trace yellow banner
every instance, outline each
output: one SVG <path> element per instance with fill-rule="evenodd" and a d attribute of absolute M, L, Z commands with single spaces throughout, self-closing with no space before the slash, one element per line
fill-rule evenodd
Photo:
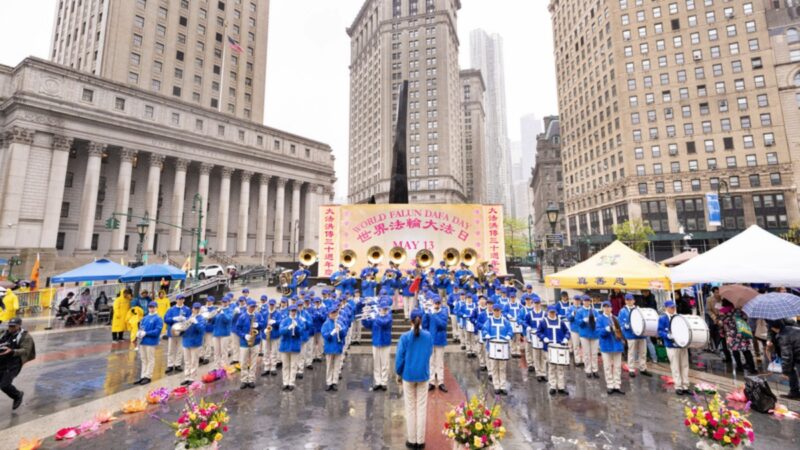
<path fill-rule="evenodd" d="M 470 247 L 478 253 L 478 261 L 487 261 L 494 264 L 496 273 L 506 274 L 504 246 L 503 211 L 502 205 L 453 205 L 447 204 L 407 205 L 381 204 L 377 205 L 326 205 L 320 207 L 320 240 L 318 276 L 329 276 L 338 269 L 341 251 L 354 250 L 358 259 L 353 269 L 358 273 L 366 265 L 367 251 L 371 246 L 379 246 L 387 253 L 392 248 L 398 246 L 406 249 L 409 258 L 404 269 L 412 267 L 416 253 L 424 248 L 434 252 L 437 267 L 445 249 L 453 247 L 461 251 Z M 380 269 L 387 267 L 389 263 L 384 259 Z"/>

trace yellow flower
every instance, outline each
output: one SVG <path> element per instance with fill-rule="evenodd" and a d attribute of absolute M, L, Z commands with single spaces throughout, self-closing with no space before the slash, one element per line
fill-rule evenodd
<path fill-rule="evenodd" d="M 460 417 L 458 417 L 457 422 L 459 425 L 463 426 L 466 422 L 465 418 L 462 416 Z"/>
<path fill-rule="evenodd" d="M 726 435 L 725 437 L 724 435 L 723 441 L 726 443 L 731 443 L 731 441 L 730 437 Z"/>
<path fill-rule="evenodd" d="M 481 438 L 477 436 L 474 437 L 474 442 L 473 442 L 475 447 L 480 448 L 483 446 Z"/>
<path fill-rule="evenodd" d="M 216 435 L 214 437 L 214 441 L 218 441 L 222 440 L 223 436 L 221 433 L 216 433 Z"/>
<path fill-rule="evenodd" d="M 455 433 L 452 431 L 451 430 L 448 434 L 448 438 L 453 439 L 455 437 Z"/>
<path fill-rule="evenodd" d="M 475 429 L 479 431 L 481 431 L 483 428 L 483 424 L 481 422 L 477 422 L 475 425 Z"/>
<path fill-rule="evenodd" d="M 195 421 L 197 418 L 196 414 L 195 413 L 191 413 L 189 414 L 189 418 L 191 421 Z"/>
<path fill-rule="evenodd" d="M 692 432 L 692 433 L 697 434 L 699 431 L 699 427 L 697 425 L 693 424 L 692 424 L 690 428 Z"/>
<path fill-rule="evenodd" d="M 452 420 L 455 417 L 456 413 L 454 410 L 452 410 L 448 412 L 446 416 L 448 420 Z"/>
<path fill-rule="evenodd" d="M 504 426 L 502 426 L 498 428 L 498 432 L 503 434 L 506 433 L 506 430 Z"/>
<path fill-rule="evenodd" d="M 182 436 L 181 435 L 181 431 L 179 430 L 175 432 L 175 436 L 178 437 Z"/>

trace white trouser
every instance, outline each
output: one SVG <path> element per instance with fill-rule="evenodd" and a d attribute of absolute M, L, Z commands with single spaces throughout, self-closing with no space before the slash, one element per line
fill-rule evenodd
<path fill-rule="evenodd" d="M 510 351 L 512 355 L 520 355 L 522 352 L 520 338 L 520 334 L 516 333 L 514 333 L 512 338 L 510 342 Z"/>
<path fill-rule="evenodd" d="M 314 343 L 313 338 L 310 338 L 304 345 L 304 361 L 306 366 L 312 365 L 313 361 Z"/>
<path fill-rule="evenodd" d="M 257 367 L 259 346 L 255 346 L 251 347 L 240 347 L 239 356 L 241 367 L 240 378 L 242 383 L 250 383 L 255 382 L 255 378 L 257 371 Z"/>
<path fill-rule="evenodd" d="M 581 340 L 579 335 L 576 331 L 575 333 L 571 333 L 570 342 L 571 351 L 573 352 L 573 356 L 575 364 L 581 364 L 583 361 L 583 352 L 581 346 Z"/>
<path fill-rule="evenodd" d="M 282 380 L 284 386 L 294 386 L 297 372 L 296 364 L 296 360 L 300 358 L 298 353 L 285 352 L 280 354 L 282 362 Z"/>
<path fill-rule="evenodd" d="M 390 350 L 391 346 L 384 346 L 380 347 L 372 346 L 373 360 L 373 376 L 375 385 L 387 386 L 389 376 Z"/>
<path fill-rule="evenodd" d="M 184 346 L 183 350 L 184 368 L 184 381 L 194 381 L 197 375 L 197 371 L 199 363 L 199 358 L 201 350 L 201 347 L 185 348 Z"/>
<path fill-rule="evenodd" d="M 458 326 L 457 321 L 457 317 L 452 314 L 448 317 L 450 317 L 451 331 L 452 329 L 453 336 L 461 340 L 461 335 L 459 331 L 460 329 Z M 463 341 L 462 344 L 463 346 Z"/>
<path fill-rule="evenodd" d="M 561 390 L 565 389 L 565 366 L 553 364 L 548 364 L 548 370 L 547 368 L 548 378 L 549 389 L 556 389 Z"/>
<path fill-rule="evenodd" d="M 537 376 L 545 376 L 547 369 L 547 353 L 542 349 L 532 349 L 533 364 L 535 368 L 535 372 Z"/>
<path fill-rule="evenodd" d="M 213 337 L 212 333 L 204 333 L 203 343 L 201 357 L 204 359 L 211 360 L 213 356 Z"/>
<path fill-rule="evenodd" d="M 239 356 L 239 346 L 240 342 L 238 336 L 232 334 L 226 344 L 227 346 L 227 356 L 228 354 L 227 362 L 232 365 L 233 362 L 238 360 Z"/>
<path fill-rule="evenodd" d="M 646 360 L 647 348 L 645 339 L 631 339 L 627 340 L 628 348 L 627 363 L 629 372 L 633 373 L 637 368 L 641 371 L 647 371 L 647 365 Z"/>
<path fill-rule="evenodd" d="M 275 371 L 278 360 L 278 351 L 279 341 L 274 339 L 265 339 L 264 342 L 264 356 L 263 361 L 264 371 Z"/>
<path fill-rule="evenodd" d="M 403 381 L 403 387 L 405 414 L 407 429 L 407 441 L 413 444 L 424 444 L 426 428 L 427 408 L 427 400 L 428 396 L 427 389 L 427 382 L 411 382 Z"/>
<path fill-rule="evenodd" d="M 307 342 L 301 344 L 301 349 L 299 353 L 295 354 L 293 361 L 295 364 L 295 368 L 296 374 L 304 375 L 305 365 L 305 356 L 307 349 Z"/>
<path fill-rule="evenodd" d="M 597 373 L 599 369 L 598 366 L 598 361 L 597 354 L 599 350 L 599 339 L 594 339 L 580 338 L 580 343 L 583 354 L 583 361 L 585 365 L 584 369 L 585 373 Z"/>
<path fill-rule="evenodd" d="M 487 353 L 486 349 L 485 344 L 481 343 L 478 341 L 476 345 L 477 352 L 478 356 L 479 366 L 488 368 Z M 474 338 L 477 339 L 477 337 Z"/>
<path fill-rule="evenodd" d="M 675 389 L 689 389 L 689 362 L 688 349 L 682 348 L 666 348 L 674 383 Z"/>
<path fill-rule="evenodd" d="M 181 337 L 174 337 L 170 336 L 168 339 L 167 354 L 167 367 L 177 367 L 182 365 Z"/>
<path fill-rule="evenodd" d="M 463 332 L 464 338 L 464 342 L 467 348 L 467 353 L 471 354 L 476 352 L 476 340 L 474 334 L 465 330 Z"/>
<path fill-rule="evenodd" d="M 224 336 L 220 337 L 213 337 L 214 359 L 214 365 L 220 369 L 224 369 L 228 362 L 228 356 L 229 340 L 230 336 Z"/>
<path fill-rule="evenodd" d="M 409 297 L 403 296 L 403 304 L 404 316 L 408 319 L 413 308 L 413 297 Z"/>
<path fill-rule="evenodd" d="M 431 376 L 430 383 L 435 385 L 439 385 L 444 383 L 444 360 L 445 346 L 434 346 L 432 355 L 431 360 Z"/>
<path fill-rule="evenodd" d="M 314 345 L 314 353 L 313 358 L 322 358 L 323 354 L 324 346 L 324 342 L 321 333 L 315 334 L 313 339 Z"/>
<path fill-rule="evenodd" d="M 496 360 L 488 359 L 491 363 L 490 372 L 492 375 L 492 380 L 494 389 L 506 389 L 506 376 L 507 370 L 508 360 Z"/>
<path fill-rule="evenodd" d="M 343 358 L 343 354 L 325 354 L 326 368 L 326 385 L 330 386 L 337 383 L 338 381 L 339 372 Z"/>
<path fill-rule="evenodd" d="M 614 352 L 612 353 L 601 353 L 603 362 L 606 385 L 607 389 L 621 389 L 621 368 L 622 356 L 621 352 Z"/>
<path fill-rule="evenodd" d="M 534 367 L 533 352 L 533 348 L 528 338 L 526 336 L 524 343 L 524 352 L 527 365 L 527 367 Z"/>
<path fill-rule="evenodd" d="M 139 353 L 141 360 L 141 378 L 145 378 L 152 379 L 155 362 L 155 352 L 156 346 L 147 345 L 143 345 L 139 344 Z"/>

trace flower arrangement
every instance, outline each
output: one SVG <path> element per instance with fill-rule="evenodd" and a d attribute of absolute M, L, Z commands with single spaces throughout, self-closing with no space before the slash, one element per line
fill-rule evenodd
<path fill-rule="evenodd" d="M 442 433 L 457 444 L 456 447 L 470 450 L 477 449 L 490 448 L 499 442 L 505 436 L 506 430 L 500 417 L 501 410 L 499 405 L 489 406 L 485 400 L 480 400 L 477 396 L 473 396 L 468 403 L 464 402 L 447 413 Z"/>
<path fill-rule="evenodd" d="M 21 438 L 18 446 L 18 450 L 36 450 L 40 448 L 42 444 L 41 439 L 33 439 Z"/>
<path fill-rule="evenodd" d="M 704 393 L 709 395 L 713 395 L 717 393 L 718 389 L 716 385 L 710 383 L 702 382 L 695 385 L 694 388 L 695 392 L 700 393 Z"/>
<path fill-rule="evenodd" d="M 750 422 L 739 412 L 728 408 L 718 393 L 714 394 L 713 398 L 707 403 L 706 408 L 699 404 L 692 407 L 685 407 L 685 416 L 684 425 L 696 436 L 700 438 L 707 444 L 722 447 L 736 447 L 753 443 L 755 439 L 754 431 Z"/>
<path fill-rule="evenodd" d="M 228 374 L 226 369 L 216 369 L 210 371 L 202 377 L 202 381 L 207 384 L 215 382 L 227 378 Z"/>
<path fill-rule="evenodd" d="M 170 396 L 170 390 L 167 388 L 158 388 L 148 392 L 147 397 L 147 402 L 150 404 L 161 404 L 166 403 Z"/>
<path fill-rule="evenodd" d="M 228 423 L 230 419 L 227 409 L 224 405 L 227 398 L 220 403 L 209 402 L 203 399 L 196 402 L 192 396 L 188 397 L 179 417 L 174 423 L 161 420 L 175 430 L 175 435 L 178 439 L 177 448 L 190 449 L 209 447 L 215 447 L 217 443 L 223 439 L 223 434 L 228 431 Z"/>
<path fill-rule="evenodd" d="M 125 403 L 121 409 L 123 413 L 128 414 L 136 413 L 144 411 L 147 407 L 147 402 L 144 400 L 138 399 L 134 399 Z"/>

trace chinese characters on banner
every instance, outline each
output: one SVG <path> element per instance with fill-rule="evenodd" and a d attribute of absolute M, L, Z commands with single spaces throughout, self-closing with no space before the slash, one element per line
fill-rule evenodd
<path fill-rule="evenodd" d="M 320 254 L 319 276 L 330 276 L 337 268 L 341 251 L 349 249 L 354 250 L 358 256 L 357 269 L 365 264 L 367 249 L 375 244 L 387 252 L 396 245 L 407 250 L 410 267 L 417 252 L 423 249 L 432 250 L 437 260 L 441 259 L 444 250 L 451 247 L 462 251 L 468 247 L 477 251 L 479 260 L 492 262 L 499 273 L 505 274 L 505 261 L 502 205 L 379 205 L 329 205 L 320 207 Z M 387 265 L 385 260 L 381 268 Z"/>

